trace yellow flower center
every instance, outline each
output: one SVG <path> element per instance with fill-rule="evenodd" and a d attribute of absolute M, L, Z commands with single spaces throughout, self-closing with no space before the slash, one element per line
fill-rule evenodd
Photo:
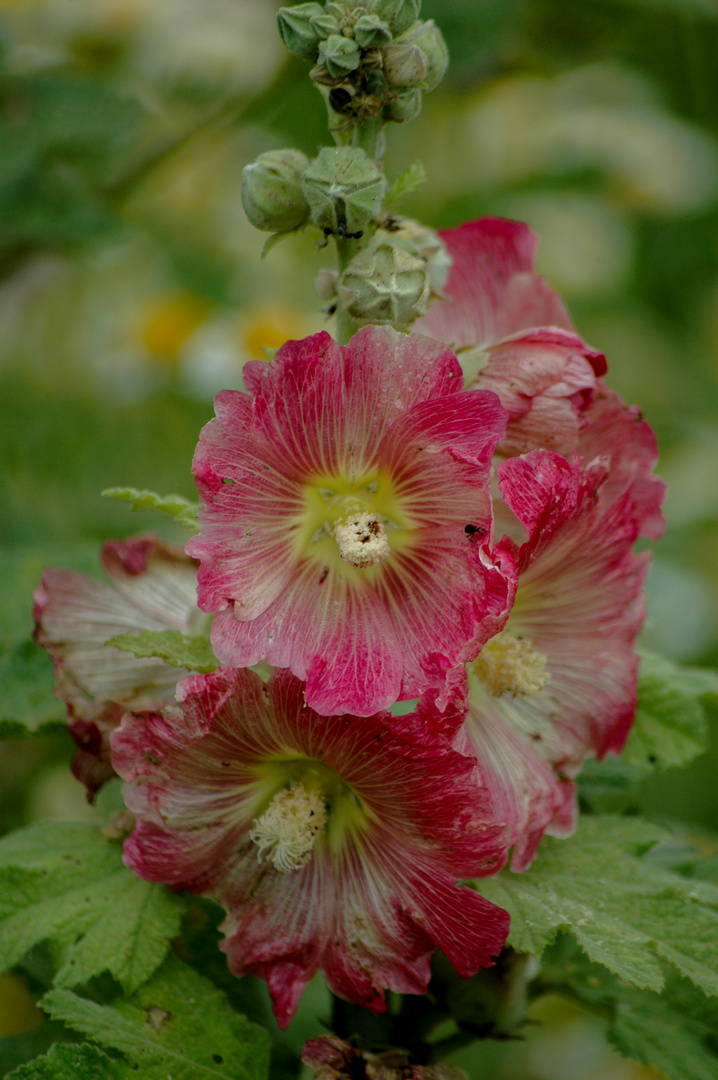
<path fill-rule="evenodd" d="M 394 552 L 404 550 L 411 545 L 414 525 L 406 512 L 390 478 L 379 471 L 356 478 L 323 476 L 314 478 L 304 485 L 304 508 L 295 521 L 295 549 L 298 557 L 308 557 L 325 566 L 346 573 L 348 565 L 369 572 Z"/>
<path fill-rule="evenodd" d="M 258 848 L 257 858 L 261 861 L 266 855 L 278 870 L 285 873 L 298 869 L 308 861 L 317 839 L 326 822 L 326 811 L 321 791 L 308 790 L 299 784 L 295 787 L 282 790 L 273 798 L 268 808 L 253 824 L 249 836 Z"/>
<path fill-rule="evenodd" d="M 528 696 L 539 693 L 548 682 L 547 657 L 534 649 L 530 641 L 516 637 L 510 632 L 504 629 L 486 644 L 473 664 L 474 671 L 490 694 L 495 697 L 499 697 L 506 693 Z"/>
<path fill-rule="evenodd" d="M 259 766 L 256 787 L 255 815 L 249 835 L 258 848 L 258 858 L 267 857 L 281 872 L 289 872 L 306 864 L 316 847 L 326 843 L 334 855 L 340 850 L 348 833 L 356 835 L 365 828 L 370 812 L 366 804 L 338 774 L 322 763 L 309 758 L 273 758 Z"/>

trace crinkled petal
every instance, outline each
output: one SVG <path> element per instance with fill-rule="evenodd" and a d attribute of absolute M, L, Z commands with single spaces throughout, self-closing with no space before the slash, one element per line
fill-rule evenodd
<path fill-rule="evenodd" d="M 534 270 L 537 238 L 525 224 L 504 219 L 488 217 L 439 233 L 453 261 L 444 291 L 449 300 L 434 302 L 426 315 L 414 324 L 416 329 L 450 345 L 457 350 L 469 347 L 487 347 L 513 334 L 535 327 L 552 326 L 572 330 L 571 321 L 560 298 Z"/>
<path fill-rule="evenodd" d="M 579 433 L 585 422 L 582 416 L 592 401 L 597 383 L 597 374 L 606 368 L 603 356 L 587 346 L 577 335 L 556 328 L 544 328 L 518 334 L 488 349 L 486 366 L 480 371 L 476 385 L 496 392 L 509 415 L 506 438 L 497 447 L 498 454 L 505 458 L 539 448 L 549 449 L 569 457 L 576 449 Z"/>
<path fill-rule="evenodd" d="M 57 695 L 67 704 L 69 729 L 79 748 L 72 765 L 74 774 L 86 785 L 90 799 L 111 775 L 108 738 L 126 708 L 146 709 L 159 708 L 173 700 L 178 677 L 177 669 L 156 658 L 140 658 L 106 645 L 107 641 L 124 633 L 173 629 L 195 634 L 203 617 L 196 605 L 196 564 L 179 550 L 162 544 L 154 536 L 142 536 L 123 541 L 108 541 L 101 550 L 101 562 L 110 579 L 111 585 L 70 570 L 46 569 L 34 593 L 35 640 L 49 652 L 53 660 Z"/>
<path fill-rule="evenodd" d="M 625 405 L 617 395 L 600 383 L 597 394 L 585 416 L 585 423 L 580 434 L 578 450 L 585 465 L 597 460 L 609 466 L 604 487 L 603 499 L 613 498 L 629 488 L 639 523 L 641 535 L 657 541 L 663 534 L 665 527 L 661 506 L 665 493 L 665 483 L 651 474 L 658 460 L 658 452 L 654 433 L 637 408 Z"/>

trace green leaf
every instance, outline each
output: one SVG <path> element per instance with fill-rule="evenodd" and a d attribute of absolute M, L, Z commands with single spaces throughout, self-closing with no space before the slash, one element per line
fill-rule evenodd
<path fill-rule="evenodd" d="M 707 748 L 707 721 L 701 699 L 710 695 L 718 695 L 718 672 L 706 670 L 682 668 L 666 658 L 648 654 L 641 657 L 637 714 L 622 757 L 624 763 L 646 773 L 688 763 Z"/>
<path fill-rule="evenodd" d="M 189 636 L 175 630 L 153 631 L 132 632 L 119 635 L 109 640 L 107 644 L 131 653 L 137 658 L 159 657 L 172 667 L 180 667 L 194 672 L 207 673 L 217 670 L 218 662 L 207 639 L 200 636 Z"/>
<path fill-rule="evenodd" d="M 132 510 L 154 509 L 165 513 L 175 518 L 179 522 L 198 532 L 197 515 L 198 505 L 178 495 L 161 496 L 149 490 L 140 490 L 129 487 L 116 487 L 103 490 L 101 494 L 105 497 L 130 502 Z"/>
<path fill-rule="evenodd" d="M 480 893 L 510 912 L 512 923 L 508 942 L 518 950 L 540 956 L 560 930 L 569 930 L 591 958 L 633 985 L 659 991 L 665 983 L 660 961 L 665 960 L 709 994 L 718 994 L 718 887 L 711 883 L 684 878 L 642 856 L 658 842 L 667 840 L 667 834 L 658 827 L 639 820 L 607 815 L 583 818 L 576 836 L 562 841 L 545 837 L 534 865 L 521 875 L 506 872 L 480 882 Z"/>
<path fill-rule="evenodd" d="M 47 1054 L 17 1068 L 8 1075 L 7 1080 L 118 1080 L 124 1073 L 123 1069 L 121 1073 L 117 1062 L 113 1061 L 97 1048 L 88 1044 L 55 1044 Z"/>
<path fill-rule="evenodd" d="M 148 979 L 164 959 L 170 941 L 179 931 L 183 903 L 166 888 L 137 879 L 122 863 L 120 845 L 108 843 L 96 826 L 84 822 L 70 823 L 46 822 L 7 835 L 0 842 L 0 970 L 6 970 L 18 962 L 34 945 L 47 940 L 53 945 L 59 968 L 54 985 L 76 986 L 107 970 L 129 992 Z"/>
<path fill-rule="evenodd" d="M 20 725 L 20 730 L 13 730 L 11 726 L 5 731 L 5 735 L 14 735 L 29 731 L 35 731 L 42 725 L 53 722 L 64 722 L 65 707 L 55 696 L 55 687 L 52 662 L 48 654 L 31 641 L 27 640 L 11 646 L 0 645 L 0 685 L 2 692 L 0 699 L 0 724 Z"/>
<path fill-rule="evenodd" d="M 162 969 L 129 1000 L 120 1000 L 111 1006 L 104 1006 L 82 998 L 69 991 L 52 991 L 40 1002 L 51 1017 L 62 1021 L 106 1046 L 122 1053 L 145 1080 L 199 1080 L 265 1080 L 268 1067 L 268 1041 L 266 1032 L 232 1010 L 223 994 L 210 983 L 174 957 L 170 957 Z"/>
<path fill-rule="evenodd" d="M 260 257 L 263 260 L 273 249 L 279 242 L 286 238 L 297 234 L 298 230 L 292 229 L 273 233 L 268 237 L 263 246 Z"/>
<path fill-rule="evenodd" d="M 714 1080 L 718 1073 L 717 1047 L 711 1035 L 718 1029 L 718 1000 L 707 998 L 688 981 L 668 971 L 665 989 L 660 995 L 633 987 L 612 976 L 604 967 L 590 963 L 569 937 L 564 937 L 545 959 L 539 979 L 542 989 L 565 991 L 583 1003 L 608 1015 L 608 1039 L 623 1055 L 645 1064 L 655 1066 L 673 1080 Z"/>
<path fill-rule="evenodd" d="M 395 178 L 391 184 L 385 202 L 385 208 L 393 207 L 424 184 L 427 178 L 425 169 L 419 162 L 415 162 Z"/>

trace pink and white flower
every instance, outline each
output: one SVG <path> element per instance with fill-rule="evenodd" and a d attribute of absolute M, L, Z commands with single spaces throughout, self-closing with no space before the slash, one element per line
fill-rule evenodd
<path fill-rule="evenodd" d="M 466 670 L 467 681 L 455 680 L 451 709 L 440 713 L 428 694 L 417 712 L 418 734 L 426 740 L 429 732 L 437 742 L 448 735 L 462 753 L 475 755 L 500 820 L 508 825 L 514 847 L 512 869 L 520 871 L 528 867 L 544 832 L 566 836 L 574 827 L 575 797 L 573 781 L 586 757 L 621 752 L 636 709 L 637 657 L 634 644 L 644 618 L 642 591 L 650 554 L 633 555 L 632 548 L 647 518 L 658 517 L 663 485 L 652 487 L 653 508 L 649 510 L 642 478 L 617 494 L 610 488 L 610 472 L 598 461 L 585 468 L 547 451 L 536 451 L 501 463 L 498 470 L 501 494 L 529 537 L 522 545 L 504 536 L 496 548 L 517 563 L 518 583 L 514 605 L 504 629 L 488 642 Z"/>
<path fill-rule="evenodd" d="M 306 702 L 323 715 L 345 711 L 366 717 L 398 700 L 415 697 L 431 686 L 442 688 L 449 670 L 466 659 L 493 630 L 488 623 L 506 614 L 511 588 L 495 565 L 478 559 L 465 530 L 468 523 L 482 535 L 491 533 L 490 468 L 494 446 L 504 433 L 505 413 L 493 392 L 462 392 L 461 370 L 455 356 L 439 343 L 384 328 L 365 327 L 343 348 L 325 334 L 284 345 L 272 363 L 253 362 L 244 368 L 249 395 L 227 390 L 216 397 L 217 418 L 204 428 L 193 466 L 201 498 L 200 533 L 186 547 L 200 561 L 199 600 L 202 610 L 216 612 L 211 643 L 223 664 L 248 667 L 263 659 L 306 680 Z"/>
<path fill-rule="evenodd" d="M 537 239 L 525 224 L 498 218 L 485 218 L 439 234 L 454 261 L 444 291 L 448 300 L 434 302 L 427 315 L 415 323 L 415 329 L 450 345 L 457 353 L 469 385 L 496 391 L 509 414 L 506 436 L 497 449 L 501 457 L 524 453 L 539 447 L 570 455 L 575 448 L 583 414 L 593 398 L 598 377 L 606 372 L 605 357 L 585 344 L 575 332 L 560 298 L 534 270 Z"/>
<path fill-rule="evenodd" d="M 187 634 L 197 634 L 206 629 L 207 617 L 196 607 L 197 564 L 180 550 L 163 544 L 155 536 L 145 535 L 122 541 L 107 541 L 101 549 L 100 561 L 110 583 L 95 580 L 73 570 L 47 568 L 34 594 L 35 640 L 49 652 L 54 664 L 57 696 L 67 704 L 69 729 L 78 747 L 72 766 L 74 774 L 87 786 L 89 799 L 114 774 L 110 760 L 108 737 L 127 708 L 160 708 L 173 700 L 179 671 L 159 659 L 141 658 L 105 645 L 113 637 L 133 631 L 175 629 Z"/>
<path fill-rule="evenodd" d="M 492 963 L 508 933 L 508 915 L 465 887 L 457 887 L 457 879 L 494 872 L 505 861 L 506 831 L 496 823 L 486 791 L 477 785 L 472 762 L 447 746 L 427 753 L 388 731 L 387 714 L 364 718 L 320 715 L 305 705 L 303 684 L 287 671 L 275 671 L 266 685 L 251 671 L 222 669 L 210 675 L 187 677 L 178 688 L 179 704 L 159 713 L 127 715 L 112 737 L 113 763 L 125 781 L 125 801 L 138 822 L 125 847 L 125 862 L 142 877 L 215 897 L 226 908 L 223 949 L 235 974 L 253 973 L 267 980 L 280 1026 L 289 1023 L 306 982 L 321 968 L 335 993 L 378 1012 L 384 1011 L 384 989 L 422 994 L 428 985 L 430 953 L 438 946 L 465 977 Z"/>

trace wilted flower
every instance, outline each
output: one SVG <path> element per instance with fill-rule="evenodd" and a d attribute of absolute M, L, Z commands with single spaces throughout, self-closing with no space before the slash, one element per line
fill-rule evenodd
<path fill-rule="evenodd" d="M 505 829 L 494 822 L 491 804 L 476 783 L 472 761 L 447 747 L 429 754 L 387 730 L 387 714 L 362 719 L 351 716 L 320 716 L 304 704 L 304 686 L 287 671 L 275 672 L 266 685 L 253 672 L 224 670 L 185 679 L 178 687 L 179 704 L 160 713 L 127 715 L 112 738 L 113 763 L 125 781 L 125 801 L 138 822 L 125 848 L 125 860 L 141 877 L 214 897 L 227 909 L 222 947 L 235 974 L 253 973 L 267 979 L 279 1025 L 288 1024 L 307 981 L 321 968 L 335 993 L 379 1012 L 385 1010 L 383 989 L 422 994 L 428 982 L 430 953 L 438 946 L 462 976 L 491 964 L 508 933 L 508 915 L 467 888 L 457 888 L 457 878 L 493 872 L 505 859 Z"/>
<path fill-rule="evenodd" d="M 208 622 L 196 603 L 197 564 L 178 549 L 163 545 L 155 536 L 145 535 L 122 541 L 108 541 L 102 547 L 100 561 L 111 585 L 72 570 L 47 568 L 34 594 L 35 640 L 49 651 L 54 663 L 57 695 L 67 704 L 69 729 L 78 747 L 72 764 L 74 774 L 87 786 L 89 798 L 113 775 L 107 738 L 127 708 L 143 709 L 160 708 L 174 699 L 179 672 L 160 659 L 137 657 L 104 644 L 115 636 L 134 631 L 174 629 L 187 634 L 200 634 Z"/>
<path fill-rule="evenodd" d="M 443 1064 L 420 1066 L 411 1063 L 411 1056 L 406 1050 L 394 1049 L 377 1052 L 364 1051 L 335 1036 L 326 1035 L 306 1041 L 302 1051 L 301 1061 L 315 1071 L 315 1080 L 348 1080 L 348 1078 L 361 1077 L 367 1080 L 468 1080 L 465 1072 L 457 1067 Z"/>
<path fill-rule="evenodd" d="M 416 697 L 430 686 L 443 687 L 447 671 L 473 654 L 491 632 L 487 620 L 505 614 L 511 587 L 471 541 L 466 525 L 482 536 L 491 532 L 489 477 L 492 450 L 503 433 L 505 415 L 495 395 L 486 391 L 461 392 L 461 372 L 455 357 L 438 343 L 367 326 L 342 348 L 326 334 L 286 344 L 271 363 L 247 364 L 244 380 L 252 396 L 228 390 L 216 397 L 217 418 L 204 428 L 193 466 L 202 500 L 200 533 L 186 548 L 200 560 L 199 601 L 205 611 L 215 611 L 211 642 L 222 663 L 248 667 L 263 659 L 306 680 L 307 703 L 320 712 L 370 715 L 400 699 Z"/>

